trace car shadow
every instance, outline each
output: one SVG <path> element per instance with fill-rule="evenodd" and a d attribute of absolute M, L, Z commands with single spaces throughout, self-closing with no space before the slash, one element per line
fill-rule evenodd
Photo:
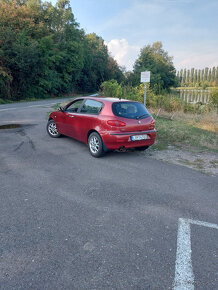
<path fill-rule="evenodd" d="M 110 158 L 123 158 L 131 157 L 142 156 L 142 152 L 138 151 L 133 148 L 131 148 L 123 151 L 117 150 L 115 150 L 107 151 L 103 157 L 101 157 L 101 159 Z M 83 142 L 80 141 L 75 139 L 68 136 L 63 135 L 60 137 L 69 141 L 67 142 L 73 143 L 71 144 L 79 145 L 84 153 L 85 150 L 91 157 L 89 150 L 88 145 Z"/>

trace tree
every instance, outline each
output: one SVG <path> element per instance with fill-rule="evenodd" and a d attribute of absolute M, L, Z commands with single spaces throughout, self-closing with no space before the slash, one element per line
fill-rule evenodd
<path fill-rule="evenodd" d="M 201 86 L 203 84 L 204 80 L 204 72 L 205 74 L 204 70 L 204 68 L 201 72 L 201 80 L 200 78 Z"/>
<path fill-rule="evenodd" d="M 186 82 L 188 86 L 190 82 L 190 70 L 188 68 L 187 75 Z"/>
<path fill-rule="evenodd" d="M 214 67 L 212 68 L 212 72 L 211 81 L 213 86 L 216 86 L 216 68 Z"/>
<path fill-rule="evenodd" d="M 201 70 L 199 69 L 198 68 L 197 79 L 198 84 L 200 84 L 201 76 Z"/>
<path fill-rule="evenodd" d="M 193 86 L 194 78 L 194 68 L 191 68 L 191 74 L 190 81 Z"/>
<path fill-rule="evenodd" d="M 180 72 L 180 84 L 183 85 L 183 69 L 181 69 Z"/>
<path fill-rule="evenodd" d="M 208 74 L 209 68 L 207 67 L 205 68 L 204 81 L 208 81 Z"/>
<path fill-rule="evenodd" d="M 107 47 L 104 42 L 102 38 L 94 33 L 85 36 L 84 43 L 84 66 L 81 73 L 80 77 L 77 83 L 77 87 L 83 91 L 90 92 L 98 90 L 100 87 L 101 83 L 110 79 L 115 79 L 120 82 L 123 78 L 123 74 L 116 61 L 109 55 Z"/>
<path fill-rule="evenodd" d="M 212 80 L 212 72 L 210 67 L 208 74 L 208 82 L 211 82 Z"/>
<path fill-rule="evenodd" d="M 124 80 L 124 76 L 121 66 L 120 68 L 118 64 L 109 54 L 108 59 L 106 75 L 106 79 L 111 80 L 109 79 L 114 79 L 118 81 L 119 83 L 123 81 Z"/>
<path fill-rule="evenodd" d="M 216 86 L 218 86 L 218 66 L 216 69 L 216 74 L 215 78 Z"/>
<path fill-rule="evenodd" d="M 187 74 L 186 69 L 184 69 L 183 76 L 183 81 L 182 81 L 185 85 L 187 81 Z"/>
<path fill-rule="evenodd" d="M 68 93 L 74 90 L 85 91 L 96 91 L 104 80 L 111 78 L 121 81 L 123 76 L 122 72 L 117 64 L 109 54 L 103 39 L 95 34 L 85 35 L 85 33 L 79 26 L 75 19 L 71 9 L 69 0 L 58 0 L 55 6 L 48 2 L 43 2 L 40 0 L 0 0 L 0 98 L 17 100 L 32 97 L 36 98 L 53 95 L 58 95 Z"/>
<path fill-rule="evenodd" d="M 196 68 L 194 71 L 194 78 L 193 83 L 196 84 L 198 79 L 198 72 Z"/>
<path fill-rule="evenodd" d="M 172 57 L 169 56 L 167 52 L 163 50 L 162 42 L 156 42 L 151 45 L 147 45 L 141 50 L 139 58 L 135 62 L 133 71 L 135 78 L 133 79 L 134 85 L 138 85 L 140 82 L 140 73 L 147 70 L 151 72 L 151 77 L 150 86 L 156 93 L 162 90 L 169 90 L 170 87 L 176 85 L 176 72 L 172 61 Z"/>

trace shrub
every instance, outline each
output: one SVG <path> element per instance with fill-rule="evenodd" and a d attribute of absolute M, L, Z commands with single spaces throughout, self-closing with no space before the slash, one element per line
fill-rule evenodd
<path fill-rule="evenodd" d="M 5 104 L 7 102 L 1 98 L 0 99 L 0 104 Z"/>
<path fill-rule="evenodd" d="M 194 104 L 186 103 L 185 102 L 183 109 L 185 114 L 186 113 L 194 113 L 195 112 L 195 108 Z"/>
<path fill-rule="evenodd" d="M 181 109 L 183 105 L 183 101 L 179 98 L 173 95 L 158 95 L 160 96 L 151 95 L 151 97 L 149 100 L 149 104 L 153 107 L 158 107 L 163 109 L 168 112 L 176 111 L 181 110 Z"/>
<path fill-rule="evenodd" d="M 103 95 L 107 96 L 108 97 L 114 97 L 121 98 L 123 94 L 121 84 L 120 86 L 116 80 L 109 80 L 111 81 L 106 81 L 101 84 L 101 88 Z"/>
<path fill-rule="evenodd" d="M 210 102 L 218 111 L 218 89 L 213 89 L 210 94 Z"/>
<path fill-rule="evenodd" d="M 211 84 L 207 81 L 205 81 L 201 83 L 202 87 L 202 89 L 207 89 L 210 85 Z"/>

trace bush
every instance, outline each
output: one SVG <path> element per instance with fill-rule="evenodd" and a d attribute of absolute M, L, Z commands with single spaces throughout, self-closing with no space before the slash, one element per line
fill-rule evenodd
<path fill-rule="evenodd" d="M 218 89 L 213 89 L 210 94 L 210 102 L 218 111 Z"/>
<path fill-rule="evenodd" d="M 121 84 L 120 86 L 116 80 L 109 80 L 111 81 L 106 81 L 101 84 L 101 88 L 103 95 L 107 96 L 108 97 L 112 97 L 121 98 L 123 95 Z"/>
<path fill-rule="evenodd" d="M 184 104 L 184 108 L 183 106 L 184 113 L 194 113 L 195 112 L 195 108 L 194 104 L 191 104 L 188 103 Z"/>
<path fill-rule="evenodd" d="M 160 96 L 156 96 L 156 107 L 158 107 L 163 109 L 168 112 L 171 112 L 181 110 L 181 109 L 183 105 L 183 101 L 179 98 L 174 96 L 175 95 L 158 95 Z"/>
<path fill-rule="evenodd" d="M 143 83 L 138 86 L 134 87 L 129 86 L 125 86 L 123 89 L 124 98 L 131 100 L 136 101 L 143 103 L 144 103 L 144 98 L 145 84 Z M 149 85 L 150 84 L 147 84 L 146 95 L 146 105 L 149 107 L 155 107 L 157 102 L 155 98 L 157 97 L 150 88 Z"/>
<path fill-rule="evenodd" d="M 207 89 L 210 85 L 211 84 L 207 81 L 205 81 L 201 83 L 202 89 Z"/>
<path fill-rule="evenodd" d="M 6 101 L 0 98 L 0 104 L 5 104 L 6 102 Z"/>
<path fill-rule="evenodd" d="M 198 103 L 194 104 L 186 103 L 183 108 L 185 114 L 186 113 L 203 114 L 210 112 L 213 108 L 212 109 L 210 105 Z"/>

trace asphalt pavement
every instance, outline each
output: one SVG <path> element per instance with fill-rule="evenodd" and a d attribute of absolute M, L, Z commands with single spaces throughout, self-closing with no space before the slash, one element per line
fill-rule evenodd
<path fill-rule="evenodd" d="M 0 125 L 11 124 L 21 124 L 18 128 L 0 130 L 0 289 L 177 289 L 218 289 L 218 178 L 206 175 L 188 168 L 149 158 L 149 154 L 138 152 L 111 152 L 99 160 L 91 156 L 86 145 L 67 137 L 56 139 L 49 137 L 46 131 L 46 117 L 51 105 L 62 100 L 51 100 L 37 102 L 0 105 Z"/>

